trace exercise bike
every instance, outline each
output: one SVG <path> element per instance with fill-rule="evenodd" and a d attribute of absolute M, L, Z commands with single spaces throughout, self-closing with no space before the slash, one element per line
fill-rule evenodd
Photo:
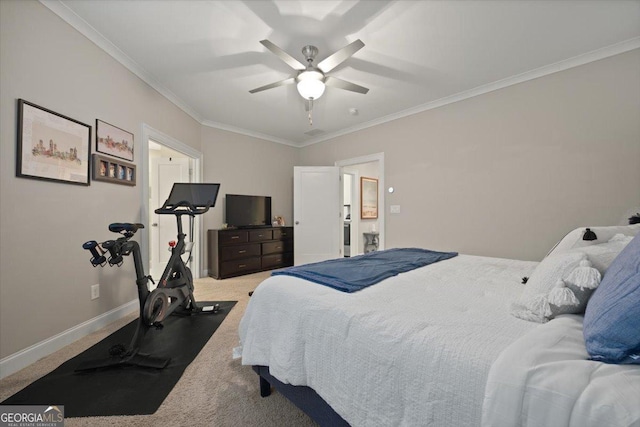
<path fill-rule="evenodd" d="M 177 222 L 177 241 L 170 242 L 171 256 L 154 291 L 149 290 L 148 281 L 155 283 L 150 275 L 145 275 L 139 244 L 131 239 L 139 229 L 144 228 L 144 224 L 134 223 L 114 223 L 109 225 L 109 230 L 122 235 L 117 240 L 109 240 L 99 243 L 94 240 L 84 243 L 83 248 L 90 251 L 92 255 L 90 261 L 93 266 L 121 266 L 125 256 L 133 254 L 140 312 L 135 333 L 128 348 L 121 345 L 112 347 L 108 358 L 83 362 L 74 370 L 78 372 L 118 366 L 137 366 L 161 369 L 169 364 L 171 358 L 162 358 L 140 353 L 141 342 L 150 328 L 162 328 L 162 322 L 171 314 L 193 315 L 203 313 L 216 314 L 219 309 L 218 305 L 202 306 L 195 300 L 192 274 L 187 264 L 191 257 L 191 250 L 186 264 L 182 257 L 186 250 L 186 235 L 183 231 L 182 216 L 189 215 L 190 232 L 193 237 L 194 217 L 205 213 L 215 204 L 220 184 L 193 184 L 175 183 L 169 197 L 161 207 L 155 210 L 156 215 L 175 215 Z"/>

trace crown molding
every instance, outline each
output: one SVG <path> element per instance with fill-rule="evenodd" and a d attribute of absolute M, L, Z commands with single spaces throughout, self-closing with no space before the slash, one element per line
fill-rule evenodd
<path fill-rule="evenodd" d="M 88 23 L 69 8 L 60 0 L 38 0 L 45 6 L 115 59 L 174 104 L 202 125 L 299 148 L 315 144 L 371 127 L 477 96 L 558 72 L 640 48 L 640 37 L 634 38 L 561 61 L 487 84 L 395 113 L 335 132 L 331 132 L 299 143 L 285 139 L 242 128 L 206 120 L 197 112 L 159 82 L 156 78 L 118 48 Z"/>
<path fill-rule="evenodd" d="M 462 92 L 376 119 L 336 132 L 326 134 L 309 140 L 298 146 L 303 147 L 311 145 L 371 127 L 453 103 L 501 89 L 541 77 L 603 59 L 640 48 L 640 36 L 612 45 L 545 66 Z"/>
<path fill-rule="evenodd" d="M 246 129 L 224 124 L 207 120 L 201 121 L 201 125 L 222 130 L 240 134 L 277 143 L 278 143 L 294 147 L 300 147 L 300 144 L 294 142 L 286 139 L 280 138 L 270 135 Z"/>
<path fill-rule="evenodd" d="M 198 122 L 201 123 L 203 119 L 197 112 L 171 91 L 162 85 L 154 75 L 148 72 L 134 60 L 127 55 L 71 9 L 65 4 L 59 0 L 38 0 L 45 6 L 78 31 L 137 76 L 179 108 Z"/>

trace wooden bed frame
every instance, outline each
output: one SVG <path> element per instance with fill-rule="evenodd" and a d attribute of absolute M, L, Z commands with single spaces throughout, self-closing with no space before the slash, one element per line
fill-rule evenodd
<path fill-rule="evenodd" d="M 260 393 L 261 397 L 268 397 L 271 393 L 271 387 L 275 388 L 278 392 L 284 396 L 321 426 L 344 427 L 350 426 L 342 417 L 335 412 L 331 406 L 310 387 L 302 386 L 295 386 L 283 383 L 271 375 L 267 366 L 253 366 L 254 371 L 259 375 L 260 381 Z"/>

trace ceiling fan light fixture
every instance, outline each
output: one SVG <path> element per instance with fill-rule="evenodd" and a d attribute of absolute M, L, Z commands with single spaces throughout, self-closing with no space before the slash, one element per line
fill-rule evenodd
<path fill-rule="evenodd" d="M 313 70 L 307 70 L 299 74 L 297 78 L 298 81 L 297 86 L 297 90 L 302 97 L 308 100 L 316 100 L 320 98 L 324 92 L 325 88 L 325 85 L 323 81 L 324 76 L 321 72 Z"/>

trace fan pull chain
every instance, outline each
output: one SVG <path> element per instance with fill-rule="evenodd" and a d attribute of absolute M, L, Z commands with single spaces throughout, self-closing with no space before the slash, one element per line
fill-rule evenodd
<path fill-rule="evenodd" d="M 313 125 L 312 113 L 313 109 L 313 99 L 309 99 L 308 102 L 308 118 L 310 127 L 314 126 Z"/>

